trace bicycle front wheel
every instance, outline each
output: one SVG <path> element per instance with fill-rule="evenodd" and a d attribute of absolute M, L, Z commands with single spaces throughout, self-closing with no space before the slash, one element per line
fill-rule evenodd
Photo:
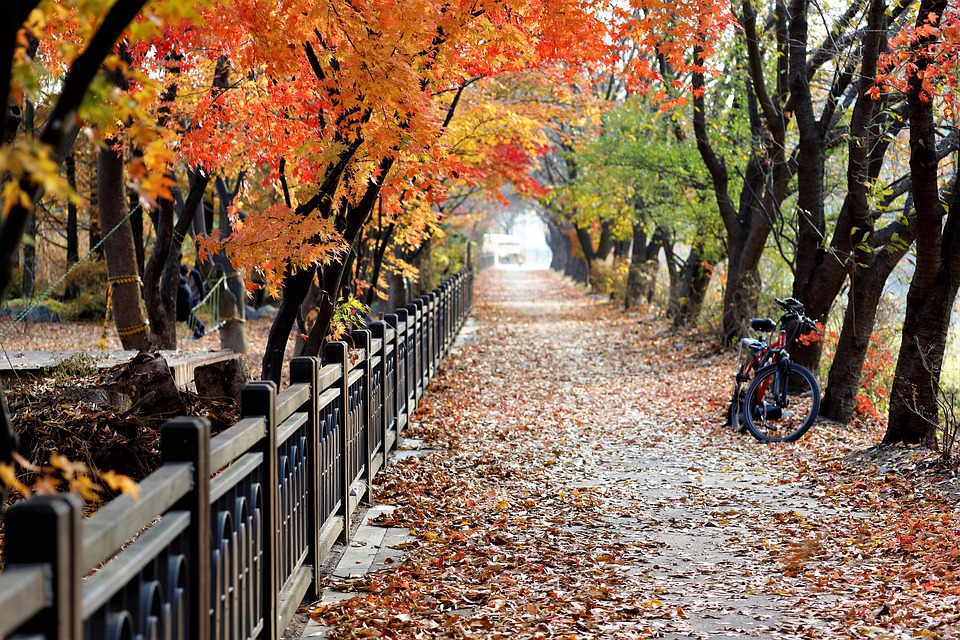
<path fill-rule="evenodd" d="M 750 433 L 758 440 L 766 442 L 792 442 L 803 436 L 809 429 L 818 415 L 820 404 L 820 388 L 812 373 L 804 367 L 793 362 L 771 364 L 757 371 L 745 393 L 743 403 L 742 419 Z"/>

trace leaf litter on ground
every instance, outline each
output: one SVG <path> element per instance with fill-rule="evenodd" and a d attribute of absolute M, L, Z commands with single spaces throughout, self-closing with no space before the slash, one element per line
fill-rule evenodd
<path fill-rule="evenodd" d="M 860 637 L 958 637 L 957 511 L 951 471 L 923 449 L 870 449 L 883 436 L 877 425 L 818 424 L 801 442 L 766 446 L 722 427 L 733 357 L 693 333 L 676 333 L 651 309 L 625 315 L 548 272 L 487 271 L 478 279 L 474 316 L 480 325 L 474 338 L 450 355 L 426 393 L 406 435 L 424 440 L 433 452 L 389 465 L 376 479 L 377 501 L 398 507 L 378 520 L 382 526 L 408 527 L 417 540 L 403 560 L 336 587 L 357 592 L 353 599 L 316 606 L 313 616 L 330 627 L 330 638 L 387 637 L 431 638 Z"/>

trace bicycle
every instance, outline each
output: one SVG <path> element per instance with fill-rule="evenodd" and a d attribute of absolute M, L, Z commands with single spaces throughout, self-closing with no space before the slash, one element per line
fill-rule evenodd
<path fill-rule="evenodd" d="M 821 400 L 819 384 L 813 374 L 803 366 L 791 361 L 787 348 L 805 328 L 816 329 L 816 322 L 805 315 L 803 304 L 793 298 L 775 301 L 785 311 L 777 323 L 769 318 L 755 318 L 751 320 L 751 328 L 760 334 L 759 339 L 745 338 L 740 340 L 734 390 L 728 409 L 729 424 L 742 433 L 749 432 L 760 442 L 792 442 L 803 436 L 810 429 L 818 414 Z M 779 336 L 773 344 L 768 344 L 768 336 L 779 327 Z M 788 338 L 788 325 L 792 329 Z"/>

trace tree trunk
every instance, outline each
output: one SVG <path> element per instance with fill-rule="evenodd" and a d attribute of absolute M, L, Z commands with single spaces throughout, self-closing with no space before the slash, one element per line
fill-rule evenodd
<path fill-rule="evenodd" d="M 764 129 L 759 113 L 755 91 L 762 88 L 762 78 L 755 78 L 752 86 L 748 83 L 747 92 L 751 126 L 755 139 L 772 138 L 764 158 L 754 153 L 746 168 L 738 211 L 729 194 L 729 176 L 724 160 L 714 151 L 707 133 L 704 77 L 702 72 L 693 72 L 693 123 L 698 150 L 711 176 L 715 195 L 727 237 L 727 284 L 724 292 L 721 342 L 726 344 L 749 331 L 749 320 L 755 315 L 760 285 L 759 261 L 771 227 L 771 221 L 782 198 L 788 176 L 785 171 L 782 145 L 784 123 L 777 108 L 763 92 L 768 129 Z M 761 65 L 755 44 L 748 48 L 754 65 Z M 753 14 L 749 3 L 744 3 L 749 12 L 744 21 L 747 25 Z M 700 49 L 694 55 L 702 62 Z"/>
<path fill-rule="evenodd" d="M 136 256 L 138 273 L 143 276 L 145 269 L 145 262 L 146 260 L 144 238 L 143 213 L 142 207 L 140 207 L 138 198 L 135 193 L 130 193 L 128 208 L 134 212 L 131 216 L 130 220 L 131 228 Z"/>
<path fill-rule="evenodd" d="M 675 252 L 672 236 L 664 231 L 661 238 L 663 238 L 662 245 L 666 261 L 666 266 L 668 275 L 669 287 L 666 312 L 669 317 L 673 317 L 677 311 L 677 302 L 679 298 L 682 280 L 681 276 L 680 259 Z"/>
<path fill-rule="evenodd" d="M 676 312 L 673 318 L 673 328 L 678 328 L 690 326 L 697 321 L 713 273 L 713 269 L 704 259 L 702 247 L 694 246 L 684 266 L 682 280 L 680 284 L 679 296 L 676 302 Z"/>
<path fill-rule="evenodd" d="M 280 306 L 271 326 L 262 361 L 262 380 L 273 380 L 278 383 L 281 376 L 286 346 L 288 339 L 297 317 L 300 304 L 307 292 L 314 277 L 315 269 L 300 269 L 295 273 L 288 271 L 284 278 L 283 293 Z"/>
<path fill-rule="evenodd" d="M 847 276 L 856 272 L 856 265 L 873 261 L 872 252 L 863 251 L 863 244 L 871 241 L 874 219 L 868 203 L 869 185 L 879 174 L 889 142 L 896 137 L 895 131 L 883 136 L 882 128 L 889 117 L 869 92 L 877 72 L 877 60 L 884 45 L 887 22 L 885 0 L 871 0 L 867 15 L 867 29 L 862 41 L 860 71 L 856 99 L 848 128 L 847 193 L 835 226 L 829 249 L 823 247 L 826 230 L 823 202 L 824 129 L 821 123 L 811 124 L 809 114 L 812 109 L 809 84 L 806 76 L 793 78 L 803 100 L 803 113 L 797 115 L 800 128 L 802 158 L 798 158 L 798 203 L 801 214 L 792 296 L 804 303 L 808 316 L 825 322 Z M 822 343 L 812 343 L 808 345 L 798 345 L 790 352 L 793 360 L 813 370 L 818 368 Z M 796 54 L 800 59 L 806 55 L 798 47 Z"/>
<path fill-rule="evenodd" d="M 242 343 L 246 344 L 245 330 L 247 293 L 243 273 L 234 268 L 224 252 L 220 251 L 213 258 L 214 265 L 220 268 L 226 277 L 226 283 L 234 301 L 234 310 L 233 317 L 237 318 L 238 331 L 242 333 Z M 232 187 L 221 177 L 216 178 L 215 185 L 218 202 L 218 227 L 222 238 L 228 238 L 232 231 L 229 215 L 230 208 L 244 181 L 244 173 L 241 171 Z M 239 344 L 240 339 L 233 336 L 228 337 L 221 334 L 221 348 L 235 348 L 229 345 Z M 225 309 L 221 309 L 222 317 Z"/>
<path fill-rule="evenodd" d="M 91 248 L 97 246 L 102 241 L 102 234 L 99 213 L 100 208 L 98 192 L 98 187 L 91 189 L 91 197 L 88 221 L 88 244 Z M 100 250 L 92 254 L 90 258 L 98 260 L 106 258 L 106 246 L 100 245 Z"/>
<path fill-rule="evenodd" d="M 946 223 L 942 224 L 942 210 L 938 186 L 938 162 L 932 100 L 923 91 L 922 76 L 931 63 L 929 50 L 936 36 L 926 35 L 918 37 L 913 50 L 917 71 L 909 78 L 907 94 L 910 117 L 910 170 L 917 217 L 916 267 L 908 293 L 902 338 L 891 395 L 888 428 L 884 438 L 884 443 L 934 443 L 938 418 L 937 397 L 941 368 L 950 316 L 960 282 L 960 190 L 955 183 Z M 916 26 L 922 27 L 930 15 L 938 21 L 947 5 L 946 0 L 921 0 Z"/>
<path fill-rule="evenodd" d="M 820 412 L 823 417 L 843 423 L 850 422 L 855 409 L 864 363 L 875 323 L 878 307 L 889 275 L 905 253 L 912 239 L 911 229 L 902 224 L 902 235 L 904 240 L 899 251 L 891 249 L 878 251 L 872 265 L 857 270 L 852 274 L 848 303 L 838 343 L 828 375 L 827 385 Z"/>
<path fill-rule="evenodd" d="M 21 296 L 26 300 L 32 300 L 35 294 L 36 274 L 36 239 L 37 235 L 36 214 L 35 209 L 29 216 L 24 238 L 22 267 Z"/>
<path fill-rule="evenodd" d="M 643 266 L 646 260 L 647 236 L 643 222 L 633 221 L 633 245 L 624 300 L 624 309 L 628 310 L 639 305 L 645 289 Z"/>
<path fill-rule="evenodd" d="M 36 251 L 37 231 L 36 208 L 34 208 L 29 215 L 23 244 L 22 281 L 22 287 L 21 297 L 28 301 L 33 299 L 35 293 L 37 260 Z M 24 128 L 31 137 L 35 136 L 35 109 L 33 103 L 27 99 L 25 103 L 24 116 Z"/>
<path fill-rule="evenodd" d="M 388 247 L 396 225 L 391 223 L 382 233 L 382 237 L 378 237 L 378 242 L 375 248 L 370 283 L 370 287 L 367 293 L 365 303 L 369 308 L 376 303 L 379 299 L 377 295 L 377 289 L 380 279 L 380 275 L 385 256 L 386 250 Z"/>
<path fill-rule="evenodd" d="M 133 237 L 128 220 L 124 220 L 126 213 L 122 154 L 108 146 L 100 149 L 98 155 L 97 197 L 102 228 L 109 230 L 117 229 L 104 241 L 104 252 L 107 262 L 109 281 L 112 287 L 112 312 L 123 349 L 140 349 L 148 342 L 149 326 L 141 306 L 141 282 L 137 272 L 136 257 L 133 244 Z"/>
<path fill-rule="evenodd" d="M 16 137 L 18 131 L 23 117 L 21 108 L 14 100 L 7 100 L 6 116 L 4 120 L 4 126 L 2 134 L 2 143 L 6 145 L 12 143 Z"/>
<path fill-rule="evenodd" d="M 562 273 L 566 272 L 567 264 L 571 258 L 572 244 L 568 235 L 563 230 L 559 224 L 549 218 L 545 220 L 548 230 L 547 243 L 551 250 L 551 256 L 550 269 L 557 272 Z"/>
<path fill-rule="evenodd" d="M 67 247 L 66 252 L 66 261 L 68 267 L 79 262 L 79 241 L 78 218 L 78 208 L 76 204 L 73 200 L 68 200 L 67 207 L 66 242 Z M 66 166 L 66 177 L 69 185 L 75 192 L 77 191 L 76 164 L 75 154 L 72 151 L 67 157 L 65 162 Z"/>
<path fill-rule="evenodd" d="M 176 290 L 174 289 L 172 298 L 165 295 L 164 281 L 170 281 L 167 272 L 167 258 L 170 254 L 173 245 L 174 203 L 168 199 L 160 200 L 160 206 L 152 216 L 156 237 L 153 251 L 145 266 L 144 273 L 144 298 L 146 309 L 151 325 L 151 343 L 154 348 L 163 349 L 177 349 L 176 322 Z"/>

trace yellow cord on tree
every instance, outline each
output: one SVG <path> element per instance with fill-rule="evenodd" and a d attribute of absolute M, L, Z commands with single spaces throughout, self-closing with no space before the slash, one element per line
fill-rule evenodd
<path fill-rule="evenodd" d="M 141 278 L 137 275 L 130 275 L 126 276 L 120 276 L 107 279 L 109 283 L 113 285 L 125 284 L 129 284 L 133 283 L 140 284 L 142 283 Z"/>
<path fill-rule="evenodd" d="M 107 339 L 107 334 L 109 321 L 112 309 L 112 292 L 113 288 L 108 280 L 106 296 L 106 310 L 102 334 L 99 343 L 101 351 L 107 351 L 108 346 Z"/>
<path fill-rule="evenodd" d="M 149 327 L 149 322 L 145 322 L 137 325 L 129 326 L 131 327 L 118 328 L 118 335 L 121 337 L 125 337 L 133 335 L 142 332 Z"/>

